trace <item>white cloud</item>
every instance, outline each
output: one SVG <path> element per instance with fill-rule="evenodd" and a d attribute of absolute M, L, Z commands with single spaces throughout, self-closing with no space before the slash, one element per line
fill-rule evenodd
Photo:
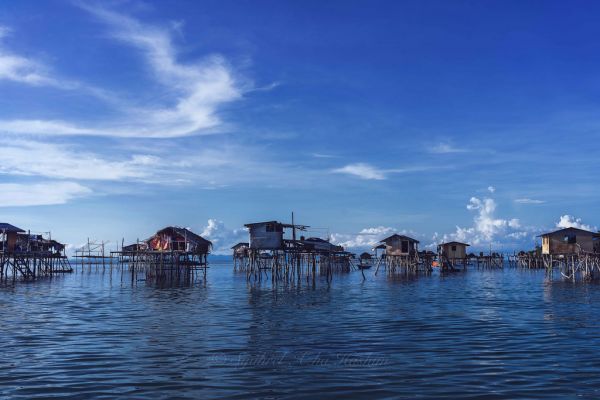
<path fill-rule="evenodd" d="M 44 86 L 51 87 L 62 90 L 79 91 L 86 95 L 90 95 L 116 105 L 123 105 L 118 97 L 105 90 L 73 80 L 66 79 L 56 76 L 53 73 L 50 68 L 40 61 L 30 57 L 25 57 L 7 49 L 3 44 L 3 39 L 8 37 L 11 32 L 10 28 L 0 26 L 0 80 L 12 81 L 31 86 Z M 44 122 L 49 125 L 45 128 L 49 130 L 57 127 L 52 125 L 53 121 L 31 121 L 30 128 L 38 127 L 42 129 L 40 133 L 44 133 Z M 12 127 L 18 131 L 19 125 L 25 126 L 22 121 L 12 121 L 14 124 L 6 124 L 6 131 Z"/>
<path fill-rule="evenodd" d="M 443 154 L 460 153 L 467 152 L 467 150 L 465 149 L 454 147 L 451 143 L 441 142 L 434 146 L 429 149 L 430 152 L 436 154 Z"/>
<path fill-rule="evenodd" d="M 362 235 L 374 235 L 378 236 L 391 234 L 394 230 L 392 227 L 377 226 L 379 227 L 365 228 L 360 231 L 361 236 Z"/>
<path fill-rule="evenodd" d="M 4 174 L 34 176 L 41 176 L 50 178 L 88 180 L 125 180 L 150 178 L 154 174 L 154 170 L 158 169 L 159 159 L 154 156 L 140 154 L 134 155 L 123 161 L 112 161 L 104 159 L 96 154 L 84 151 L 77 151 L 71 150 L 70 146 L 30 141 L 15 140 L 11 141 L 0 140 L 0 173 Z M 148 168 L 155 165 L 154 169 Z"/>
<path fill-rule="evenodd" d="M 433 244 L 429 246 L 434 248 L 436 244 L 451 241 L 458 241 L 470 244 L 475 248 L 487 246 L 491 244 L 496 247 L 501 246 L 531 246 L 531 243 L 522 243 L 525 238 L 533 238 L 537 229 L 530 227 L 524 227 L 518 218 L 500 218 L 496 216 L 497 202 L 491 198 L 482 198 L 472 197 L 467 206 L 468 210 L 476 212 L 473 221 L 473 225 L 469 227 L 463 227 L 457 226 L 455 232 L 449 234 L 439 235 L 436 233 L 433 238 Z"/>
<path fill-rule="evenodd" d="M 338 156 L 330 154 L 318 153 L 311 153 L 311 156 L 315 158 L 337 158 Z"/>
<path fill-rule="evenodd" d="M 371 180 L 382 180 L 386 179 L 385 171 L 365 163 L 357 163 L 353 164 L 350 164 L 340 168 L 331 171 L 335 173 L 340 173 L 352 175 L 358 177 L 362 179 Z"/>
<path fill-rule="evenodd" d="M 228 229 L 223 222 L 216 219 L 209 219 L 206 226 L 199 235 L 209 240 L 213 243 L 213 253 L 215 254 L 222 255 L 231 254 L 231 247 L 240 242 L 248 242 L 248 233 L 246 229 Z"/>
<path fill-rule="evenodd" d="M 487 190 L 491 193 L 493 193 L 491 194 L 495 193 L 496 189 L 494 186 L 488 186 Z"/>
<path fill-rule="evenodd" d="M 352 163 L 354 164 L 349 164 L 343 167 L 331 170 L 332 173 L 338 173 L 351 175 L 366 180 L 386 180 L 389 174 L 398 173 L 405 173 L 425 171 L 439 168 L 438 167 L 424 166 L 416 166 L 403 168 L 383 169 L 378 168 L 366 163 Z"/>
<path fill-rule="evenodd" d="M 542 200 L 541 200 L 526 198 L 521 198 L 517 199 L 514 199 L 515 203 L 527 205 L 533 205 L 542 204 L 546 202 Z"/>
<path fill-rule="evenodd" d="M 32 59 L 20 56 L 9 51 L 0 43 L 0 80 L 6 80 L 13 81 L 35 86 L 48 85 L 57 85 L 57 82 L 47 74 L 46 68 L 38 62 Z M 10 31 L 7 27 L 0 26 L 0 42 L 9 35 Z"/>
<path fill-rule="evenodd" d="M 577 228 L 590 231 L 595 231 L 598 229 L 590 225 L 584 224 L 580 218 L 576 218 L 567 214 L 560 217 L 560 220 L 556 224 L 556 228 Z"/>
<path fill-rule="evenodd" d="M 63 204 L 73 199 L 85 196 L 93 193 L 90 189 L 77 183 L 71 182 L 62 182 L 50 182 L 30 184 L 4 183 L 0 185 L 0 193 L 2 193 L 0 201 L 0 207 L 12 207 L 29 206 L 52 205 Z"/>
<path fill-rule="evenodd" d="M 383 239 L 395 233 L 416 237 L 421 236 L 414 232 L 407 230 L 403 230 L 399 231 L 391 227 L 377 226 L 362 229 L 358 234 L 338 233 L 333 233 L 331 236 L 331 242 L 337 245 L 340 245 L 347 249 L 355 251 L 369 250 L 378 244 Z"/>
<path fill-rule="evenodd" d="M 163 87 L 164 91 L 154 93 L 152 102 L 145 101 L 141 104 L 124 107 L 120 103 L 117 111 L 124 112 L 126 116 L 100 124 L 59 120 L 22 119 L 0 121 L 0 132 L 39 135 L 91 135 L 96 136 L 170 138 L 200 134 L 216 133 L 215 128 L 222 124 L 217 112 L 221 105 L 240 99 L 244 90 L 224 58 L 218 55 L 213 55 L 185 64 L 178 61 L 178 55 L 169 30 L 144 24 L 130 17 L 102 8 L 81 4 L 81 6 L 109 26 L 112 37 L 139 50 L 150 70 L 152 78 Z M 25 83 L 64 86 L 70 89 L 83 89 L 87 92 L 93 92 L 99 97 L 109 97 L 102 91 L 73 82 L 58 81 L 45 75 L 43 68 L 31 60 L 0 52 L 0 78 L 15 80 Z"/>

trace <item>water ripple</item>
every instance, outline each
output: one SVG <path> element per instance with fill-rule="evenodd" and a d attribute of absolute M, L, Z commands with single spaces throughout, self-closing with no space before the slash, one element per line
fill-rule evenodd
<path fill-rule="evenodd" d="M 8 285 L 0 288 L 1 329 L 0 397 L 17 399 L 46 398 L 268 398 L 437 398 L 493 399 L 582 397 L 598 399 L 600 387 L 600 336 L 599 285 L 546 281 L 543 271 L 474 271 L 446 276 L 433 275 L 414 278 L 367 275 L 364 283 L 360 274 L 336 276 L 330 286 L 323 280 L 274 286 L 271 281 L 248 283 L 243 275 L 235 275 L 229 266 L 216 266 L 209 271 L 207 282 L 194 282 L 189 285 L 159 287 L 143 281 L 132 283 L 115 271 L 89 271 L 26 284 Z"/>

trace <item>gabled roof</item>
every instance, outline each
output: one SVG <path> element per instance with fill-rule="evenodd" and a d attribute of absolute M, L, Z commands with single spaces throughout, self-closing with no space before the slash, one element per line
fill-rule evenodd
<path fill-rule="evenodd" d="M 448 245 L 456 245 L 471 246 L 468 244 L 456 241 L 449 241 L 451 242 L 442 243 L 438 244 L 441 246 Z"/>
<path fill-rule="evenodd" d="M 239 243 L 238 243 L 231 247 L 231 249 L 236 249 L 236 248 L 244 246 L 247 247 L 249 246 L 249 243 L 245 242 L 241 242 Z"/>
<path fill-rule="evenodd" d="M 541 237 L 548 236 L 561 233 L 564 232 L 566 233 L 567 231 L 572 232 L 574 231 L 593 235 L 598 235 L 598 233 L 578 228 L 572 227 L 568 227 L 570 228 L 565 228 L 550 232 L 539 235 L 536 237 Z"/>
<path fill-rule="evenodd" d="M 207 244 L 212 247 L 212 242 L 196 234 L 188 229 L 173 226 L 169 226 L 157 231 L 156 235 L 157 234 L 165 233 L 169 231 L 176 233 L 186 238 L 186 240 L 190 242 Z"/>
<path fill-rule="evenodd" d="M 415 239 L 404 235 L 394 234 L 390 236 L 381 240 L 380 243 L 384 243 L 393 238 L 398 238 L 403 240 L 407 240 L 412 242 L 419 243 L 419 241 Z"/>
<path fill-rule="evenodd" d="M 295 225 L 283 223 L 276 221 L 264 221 L 266 222 L 262 222 L 250 223 L 246 224 L 243 226 L 250 228 L 255 226 L 259 226 L 269 224 L 279 225 L 283 227 L 284 228 L 294 228 L 301 230 L 306 230 L 309 226 L 300 225 L 296 224 Z"/>
<path fill-rule="evenodd" d="M 21 233 L 26 232 L 26 231 L 8 223 L 0 223 L 0 231 L 10 232 L 14 232 Z"/>

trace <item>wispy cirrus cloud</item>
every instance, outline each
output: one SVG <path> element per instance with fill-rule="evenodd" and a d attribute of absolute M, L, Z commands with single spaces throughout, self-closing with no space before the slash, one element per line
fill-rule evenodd
<path fill-rule="evenodd" d="M 147 179 L 155 174 L 151 171 L 160 164 L 160 159 L 156 156 L 144 154 L 135 154 L 124 160 L 109 160 L 97 154 L 84 150 L 76 149 L 68 145 L 22 140 L 0 140 L 0 174 L 32 176 L 37 176 L 56 179 L 99 180 L 103 181 L 136 180 Z"/>
<path fill-rule="evenodd" d="M 4 26 L 0 26 L 0 80 L 6 80 L 13 81 L 35 86 L 48 85 L 58 85 L 57 81 L 48 75 L 47 68 L 37 61 L 33 59 L 21 56 L 11 52 L 3 46 L 3 41 L 12 32 L 9 28 Z"/>
<path fill-rule="evenodd" d="M 349 164 L 343 167 L 335 169 L 331 172 L 335 173 L 346 174 L 358 177 L 362 179 L 369 180 L 382 180 L 386 179 L 386 171 L 365 163 L 357 163 L 353 164 Z"/>
<path fill-rule="evenodd" d="M 196 189 L 214 189 L 226 187 L 235 184 L 282 184 L 317 179 L 319 173 L 296 168 L 289 164 L 261 159 L 261 149 L 233 144 L 214 144 L 207 146 L 183 148 L 179 145 L 169 146 L 131 146 L 122 149 L 120 143 L 114 147 L 103 147 L 101 153 L 94 148 L 82 144 L 15 139 L 0 139 L 0 180 L 3 175 L 16 178 L 26 176 L 53 179 L 85 181 L 93 189 L 96 183 L 110 182 L 150 183 L 165 186 L 195 185 Z"/>
<path fill-rule="evenodd" d="M 46 182 L 29 184 L 13 183 L 4 183 L 0 184 L 0 193 L 2 193 L 2 199 L 0 202 L 0 207 L 14 207 L 35 206 L 64 204 L 74 199 L 86 196 L 91 194 L 92 190 L 87 187 L 75 182 L 55 181 L 57 182 Z"/>
<path fill-rule="evenodd" d="M 446 154 L 459 153 L 463 153 L 468 151 L 467 149 L 463 148 L 456 147 L 450 143 L 446 142 L 441 142 L 429 148 L 429 152 L 435 154 Z"/>
<path fill-rule="evenodd" d="M 0 26 L 0 81 L 11 81 L 35 87 L 51 87 L 56 89 L 72 91 L 79 91 L 86 95 L 93 96 L 106 102 L 121 106 L 123 102 L 115 95 L 106 90 L 74 80 L 61 77 L 54 73 L 51 68 L 39 60 L 31 57 L 26 57 L 8 49 L 3 42 L 13 31 L 9 28 L 4 26 Z M 31 121 L 27 133 L 41 129 L 38 133 L 47 134 L 44 130 L 52 130 L 53 132 L 60 132 L 53 121 Z M 14 128 L 16 133 L 22 133 L 18 126 L 25 126 L 24 121 L 13 121 L 13 124 L 8 123 L 4 129 L 0 129 L 0 133 Z M 7 121 L 0 121 L 1 125 Z"/>
<path fill-rule="evenodd" d="M 100 123 L 73 121 L 66 119 L 28 119 L 0 120 L 0 133 L 43 135 L 61 135 L 127 137 L 170 138 L 202 134 L 213 134 L 222 123 L 218 114 L 221 106 L 241 98 L 244 91 L 252 89 L 248 83 L 241 83 L 226 60 L 220 55 L 212 54 L 188 63 L 178 61 L 178 53 L 170 29 L 145 24 L 129 16 L 102 7 L 81 3 L 81 7 L 107 26 L 112 38 L 138 50 L 149 69 L 151 79 L 163 88 L 162 92 L 151 101 L 143 100 L 144 96 L 137 96 L 137 100 L 125 106 L 120 102 L 118 111 L 125 116 Z M 47 75 L 43 67 L 34 61 L 12 54 L 5 54 L 0 51 L 0 77 L 30 84 L 62 86 L 90 91 L 90 87 L 65 80 L 59 81 Z M 99 97 L 110 97 L 103 90 L 94 90 Z M 136 98 L 133 92 L 129 97 Z"/>
<path fill-rule="evenodd" d="M 536 205 L 543 204 L 546 202 L 543 200 L 527 198 L 519 198 L 514 200 L 514 202 L 518 204 L 529 205 Z"/>
<path fill-rule="evenodd" d="M 438 169 L 438 167 L 426 166 L 417 166 L 402 168 L 382 169 L 367 163 L 353 163 L 342 167 L 331 170 L 332 173 L 344 174 L 360 178 L 366 180 L 384 180 L 388 178 L 390 174 L 398 174 L 416 172 L 426 171 L 434 169 Z"/>

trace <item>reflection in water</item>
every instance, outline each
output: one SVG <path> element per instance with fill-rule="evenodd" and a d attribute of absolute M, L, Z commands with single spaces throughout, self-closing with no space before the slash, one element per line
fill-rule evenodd
<path fill-rule="evenodd" d="M 92 271 L 0 288 L 0 299 L 2 356 L 0 360 L 0 397 L 29 399 L 34 397 L 137 398 L 176 397 L 199 398 L 269 398 L 320 397 L 393 398 L 488 397 L 500 398 L 535 397 L 598 397 L 600 357 L 599 349 L 600 285 L 547 280 L 543 271 L 517 270 L 469 271 L 446 275 L 376 275 L 368 270 L 364 282 L 360 272 L 335 275 L 330 285 L 326 280 L 274 283 L 269 278 L 249 283 L 244 274 L 234 274 L 230 265 L 212 266 L 207 278 L 169 285 L 121 278 L 119 271 Z"/>

